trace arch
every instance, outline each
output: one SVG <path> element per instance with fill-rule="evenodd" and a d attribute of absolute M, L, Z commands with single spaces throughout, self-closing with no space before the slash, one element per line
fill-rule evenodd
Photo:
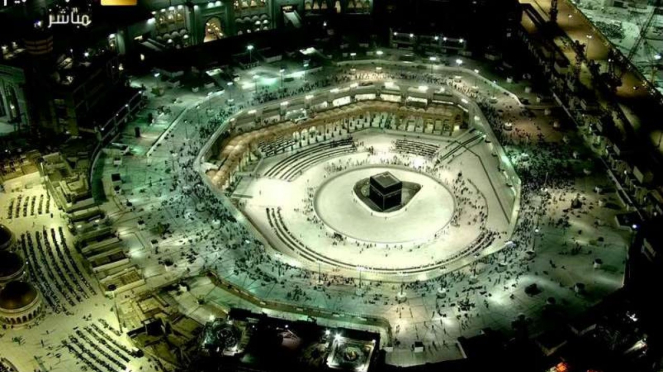
<path fill-rule="evenodd" d="M 225 36 L 222 28 L 220 19 L 217 17 L 211 17 L 206 21 L 205 26 L 205 33 L 204 42 L 208 42 L 218 40 Z"/>
<path fill-rule="evenodd" d="M 15 89 L 13 85 L 7 85 L 5 88 L 5 96 L 7 100 L 8 110 L 9 108 L 9 114 L 10 118 L 15 118 L 20 116 L 20 112 L 19 108 L 18 99 Z"/>
<path fill-rule="evenodd" d="M 1 89 L 0 91 L 0 117 L 3 117 L 7 115 L 7 113 L 6 108 L 4 104 L 5 100 L 4 95 L 5 95 L 3 91 Z"/>

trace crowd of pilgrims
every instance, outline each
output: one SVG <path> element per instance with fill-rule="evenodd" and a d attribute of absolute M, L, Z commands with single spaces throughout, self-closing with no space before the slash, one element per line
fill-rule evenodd
<path fill-rule="evenodd" d="M 260 91 L 248 104 L 254 104 L 307 92 L 316 89 L 357 79 L 404 79 L 435 84 L 446 84 L 465 92 L 473 92 L 492 128 L 509 156 L 525 152 L 529 154 L 527 162 L 516 163 L 516 170 L 520 177 L 522 190 L 520 215 L 511 239 L 511 243 L 497 253 L 478 259 L 467 269 L 449 272 L 432 279 L 398 284 L 376 280 L 364 280 L 362 285 L 365 290 L 360 298 L 354 291 L 342 291 L 360 285 L 357 279 L 339 275 L 337 269 L 329 269 L 325 272 L 313 271 L 291 265 L 269 255 L 262 245 L 202 181 L 193 164 L 196 155 L 205 142 L 221 123 L 243 105 L 220 110 L 213 120 L 197 124 L 194 137 L 174 150 L 177 169 L 171 180 L 171 191 L 179 190 L 192 204 L 173 197 L 163 202 L 163 206 L 175 210 L 178 217 L 194 219 L 199 218 L 219 223 L 221 227 L 198 233 L 190 240 L 193 251 L 218 252 L 219 259 L 205 259 L 203 270 L 213 270 L 228 279 L 230 271 L 238 277 L 281 285 L 289 300 L 305 302 L 312 298 L 311 291 L 320 291 L 330 299 L 334 296 L 350 296 L 351 300 L 374 304 L 396 305 L 400 316 L 408 309 L 407 302 L 401 303 L 395 293 L 402 291 L 410 296 L 436 296 L 435 312 L 430 316 L 455 317 L 463 330 L 472 326 L 472 319 L 480 316 L 479 305 L 489 306 L 487 299 L 493 295 L 489 289 L 496 287 L 512 293 L 512 300 L 520 277 L 530 272 L 528 251 L 539 234 L 537 229 L 544 222 L 550 226 L 566 225 L 569 215 L 582 212 L 571 210 L 558 221 L 552 221 L 545 211 L 569 200 L 565 195 L 572 192 L 575 174 L 569 147 L 562 144 L 549 142 L 541 135 L 532 136 L 529 131 L 504 131 L 501 124 L 513 118 L 498 110 L 488 102 L 494 88 L 490 86 L 475 90 L 444 76 L 385 68 L 380 72 L 364 71 L 350 67 L 335 67 L 331 70 L 308 74 L 308 82 L 299 88 L 274 91 Z M 476 191 L 460 176 L 451 182 L 454 192 L 465 207 L 458 208 L 460 215 L 470 208 L 476 216 L 471 220 L 484 225 L 487 217 L 485 206 L 477 201 Z M 199 217 L 185 213 L 187 205 L 196 204 L 203 213 Z M 329 165 L 328 173 L 337 172 L 354 164 Z M 443 322 L 438 326 L 431 319 L 426 326 L 444 328 Z M 397 158 L 393 161 L 399 164 L 407 161 Z M 309 190 L 307 199 L 312 198 L 313 190 Z M 435 173 L 436 168 L 424 170 Z M 305 212 L 311 214 L 310 204 Z M 234 251 L 231 259 L 227 251 Z M 398 331 L 394 338 L 398 345 Z"/>
<path fill-rule="evenodd" d="M 443 178 L 443 172 L 450 169 L 449 165 L 435 164 L 431 161 L 427 161 L 423 164 L 416 164 L 414 155 L 396 155 L 391 158 L 382 158 L 367 150 L 365 159 L 351 159 L 332 161 L 325 164 L 323 178 L 328 178 L 334 174 L 350 169 L 370 164 L 405 166 L 427 174 L 437 179 L 448 187 L 454 195 L 456 204 L 450 223 L 444 226 L 425 242 L 418 242 L 414 244 L 396 244 L 384 246 L 368 242 L 362 242 L 350 239 L 342 234 L 329 232 L 325 225 L 318 217 L 313 207 L 315 194 L 318 187 L 307 187 L 303 208 L 294 207 L 293 212 L 305 214 L 307 222 L 313 223 L 319 231 L 318 238 L 323 234 L 329 239 L 332 246 L 343 244 L 351 244 L 357 247 L 359 254 L 369 250 L 373 251 L 377 250 L 383 251 L 385 257 L 389 257 L 391 250 L 413 252 L 434 243 L 442 236 L 453 234 L 459 232 L 461 218 L 466 215 L 466 225 L 478 225 L 478 233 L 491 232 L 486 227 L 487 215 L 486 211 L 485 198 L 471 182 L 460 173 L 453 179 Z M 357 198 L 354 198 L 355 202 L 359 202 Z"/>

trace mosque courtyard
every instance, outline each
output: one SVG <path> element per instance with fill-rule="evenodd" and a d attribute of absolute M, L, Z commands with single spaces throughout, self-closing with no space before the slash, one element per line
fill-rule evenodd
<path fill-rule="evenodd" d="M 149 125 L 144 118 L 158 103 L 141 113 L 134 124 L 143 128 L 143 137 L 135 138 L 132 124 L 117 139 L 131 148 L 131 156 L 123 156 L 119 164 L 113 156 L 101 155 L 93 170 L 93 181 L 107 196 L 101 208 L 110 216 L 129 263 L 121 269 L 141 278 L 122 288 L 117 279 L 86 277 L 101 290 L 80 302 L 71 315 L 47 310 L 45 318 L 31 328 L 18 329 L 25 344 L 0 339 L 12 356 L 35 351 L 20 367 L 31 369 L 41 362 L 53 371 L 73 369 L 77 360 L 59 350 L 40 347 L 42 340 L 56 349 L 62 340 L 45 331 L 55 327 L 75 335 L 83 314 L 109 323 L 112 329 L 135 329 L 146 318 L 141 301 L 156 293 L 185 316 L 200 324 L 226 315 L 230 308 L 243 308 L 287 319 L 315 319 L 318 324 L 379 331 L 387 363 L 403 366 L 463 358 L 456 341 L 490 328 L 512 334 L 523 326 L 534 336 L 554 324 L 546 319 L 574 318 L 622 286 L 630 232 L 618 226 L 615 216 L 624 212 L 602 164 L 584 144 L 582 135 L 569 127 L 559 130 L 552 124 L 568 120 L 553 100 L 524 107 L 520 98 L 537 99 L 526 83 L 507 83 L 506 77 L 475 72 L 484 67 L 468 59 L 464 66 L 424 71 L 393 61 L 379 66 L 348 63 L 307 75 L 308 82 L 294 82 L 290 93 L 274 101 L 261 100 L 273 87 L 258 92 L 233 86 L 233 106 L 228 105 L 230 91 L 219 95 L 198 95 L 176 88 L 155 101 L 172 102 L 173 114 Z M 384 172 L 422 187 L 404 207 L 390 212 L 374 212 L 353 191 L 358 182 Z M 287 120 L 295 126 L 317 120 L 314 131 L 290 130 L 245 143 L 240 152 L 224 152 L 233 139 L 271 126 L 247 113 L 257 109 L 266 118 L 272 107 L 293 106 L 299 102 L 316 114 L 304 120 Z M 435 126 L 435 105 L 403 112 L 406 103 L 389 102 L 369 111 L 390 84 L 405 96 L 442 93 L 466 114 L 465 120 L 445 128 Z M 9 198 L 0 198 L 1 222 L 18 234 L 66 225 L 64 218 L 43 216 L 30 220 L 6 220 Z M 306 102 L 307 96 L 352 95 L 357 82 L 369 82 L 375 91 L 362 102 L 353 101 L 314 111 Z M 10 195 L 44 193 L 35 180 L 7 189 Z M 153 367 L 157 362 L 133 358 L 127 368 Z M 284 140 L 292 141 L 270 154 L 268 148 Z M 424 352 L 414 352 L 414 342 L 423 342 Z M 131 345 L 127 335 L 120 335 L 116 342 Z M 390 120 L 400 119 L 409 124 L 389 126 Z M 85 259 L 73 254 L 81 268 Z M 107 371 L 125 370 L 111 364 Z M 122 182 L 112 180 L 119 173 Z"/>

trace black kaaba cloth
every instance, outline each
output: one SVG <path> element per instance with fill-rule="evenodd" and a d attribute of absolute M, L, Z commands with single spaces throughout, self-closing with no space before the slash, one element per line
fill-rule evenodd
<path fill-rule="evenodd" d="M 384 172 L 370 177 L 369 183 L 370 187 L 369 195 L 369 199 L 375 203 L 380 210 L 384 211 L 400 205 L 402 201 L 402 193 L 403 183 L 389 172 Z"/>

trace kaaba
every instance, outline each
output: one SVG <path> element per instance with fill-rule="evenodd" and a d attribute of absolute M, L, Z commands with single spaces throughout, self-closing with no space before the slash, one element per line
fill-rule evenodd
<path fill-rule="evenodd" d="M 402 201 L 402 193 L 403 183 L 390 173 L 388 172 L 384 172 L 370 177 L 369 184 L 370 188 L 369 195 L 369 199 L 375 203 L 381 211 L 384 211 L 400 205 Z"/>

